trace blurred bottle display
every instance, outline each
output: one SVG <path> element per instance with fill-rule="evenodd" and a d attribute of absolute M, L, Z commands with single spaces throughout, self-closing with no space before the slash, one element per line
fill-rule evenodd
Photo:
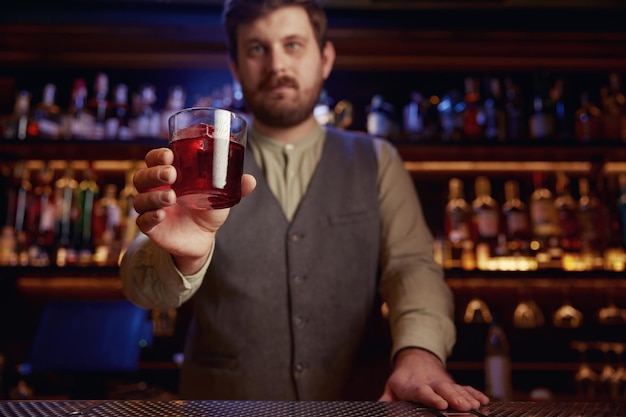
<path fill-rule="evenodd" d="M 139 92 L 132 95 L 132 112 L 133 116 L 131 120 L 131 129 L 134 138 L 155 138 L 160 137 L 160 132 L 161 124 L 159 114 L 154 107 L 157 99 L 156 92 L 156 87 L 152 84 L 147 83 L 141 86 Z"/>
<path fill-rule="evenodd" d="M 165 108 L 161 111 L 160 118 L 160 137 L 167 139 L 169 136 L 169 132 L 168 121 L 170 116 L 177 111 L 182 109 L 185 105 L 186 97 L 186 92 L 182 86 L 175 86 L 170 89 L 167 101 Z"/>
<path fill-rule="evenodd" d="M 455 89 L 452 89 L 442 96 L 438 106 L 441 123 L 441 141 L 457 143 L 462 141 L 463 135 L 463 114 L 465 107 L 465 103 L 462 97 L 461 92 Z"/>
<path fill-rule="evenodd" d="M 55 241 L 55 224 L 56 208 L 52 185 L 54 173 L 47 162 L 46 161 L 38 172 L 34 190 L 31 212 L 32 220 L 32 230 L 33 237 L 31 247 L 29 251 L 30 255 L 30 264 L 37 266 L 48 266 L 53 258 L 53 254 Z"/>

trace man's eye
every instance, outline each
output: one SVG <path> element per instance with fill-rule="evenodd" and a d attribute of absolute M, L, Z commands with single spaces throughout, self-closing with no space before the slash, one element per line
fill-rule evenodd
<path fill-rule="evenodd" d="M 290 50 L 296 50 L 300 48 L 300 44 L 296 42 L 290 42 L 285 46 Z"/>
<path fill-rule="evenodd" d="M 259 55 L 264 53 L 265 52 L 265 48 L 264 47 L 260 45 L 257 45 L 250 48 L 250 53 L 255 55 Z"/>

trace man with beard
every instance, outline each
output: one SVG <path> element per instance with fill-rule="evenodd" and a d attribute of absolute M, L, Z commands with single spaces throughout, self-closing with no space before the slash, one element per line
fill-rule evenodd
<path fill-rule="evenodd" d="M 455 340 L 452 296 L 432 255 L 432 241 L 413 183 L 395 149 L 387 142 L 354 132 L 345 132 L 318 125 L 312 113 L 323 85 L 331 71 L 335 56 L 333 44 L 326 40 L 326 16 L 315 0 L 226 0 L 223 16 L 228 38 L 232 72 L 242 86 L 246 103 L 252 114 L 241 203 L 231 209 L 195 211 L 177 205 L 175 192 L 163 188 L 176 180 L 170 149 L 155 149 L 146 154 L 147 168 L 137 172 L 133 180 L 139 192 L 134 201 L 141 233 L 123 257 L 121 276 L 125 293 L 131 301 L 146 308 L 174 308 L 193 298 L 194 311 L 188 334 L 181 376 L 181 395 L 188 399 L 286 400 L 402 400 L 419 402 L 437 408 L 473 409 L 489 402 L 486 396 L 472 387 L 457 384 L 444 367 Z M 392 365 L 390 371 L 376 380 L 373 356 L 389 337 L 380 331 L 386 324 L 391 331 L 391 345 L 383 361 Z M 382 300 L 388 308 L 388 323 L 379 320 Z"/>

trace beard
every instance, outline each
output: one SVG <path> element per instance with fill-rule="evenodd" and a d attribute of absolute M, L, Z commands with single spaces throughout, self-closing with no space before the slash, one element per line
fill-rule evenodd
<path fill-rule="evenodd" d="M 267 126 L 279 128 L 286 128 L 295 126 L 303 122 L 311 116 L 319 98 L 323 85 L 323 80 L 319 79 L 311 88 L 308 92 L 300 89 L 297 81 L 289 77 L 275 77 L 271 76 L 260 83 L 257 89 L 252 88 L 242 83 L 242 91 L 247 105 L 255 119 Z M 282 93 L 270 93 L 271 89 L 284 86 L 294 88 L 296 93 L 293 98 L 289 98 Z"/>

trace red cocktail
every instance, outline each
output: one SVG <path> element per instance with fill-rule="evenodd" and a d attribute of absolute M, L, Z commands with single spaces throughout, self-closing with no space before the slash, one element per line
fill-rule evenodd
<path fill-rule="evenodd" d="M 217 109 L 222 112 L 222 119 L 218 120 L 191 124 L 186 126 L 173 126 L 170 120 L 170 147 L 175 155 L 173 165 L 177 171 L 177 179 L 172 188 L 176 192 L 178 204 L 195 209 L 217 209 L 230 207 L 236 205 L 241 200 L 241 181 L 245 149 L 245 121 L 241 120 L 239 125 L 235 124 L 235 129 L 243 130 L 243 134 L 238 136 L 237 132 L 233 133 L 224 127 L 224 117 L 239 116 L 225 110 Z M 186 109 L 190 111 L 207 111 L 212 114 L 216 109 Z M 222 123 L 217 132 L 214 123 Z M 196 117 L 184 121 L 197 121 Z"/>

